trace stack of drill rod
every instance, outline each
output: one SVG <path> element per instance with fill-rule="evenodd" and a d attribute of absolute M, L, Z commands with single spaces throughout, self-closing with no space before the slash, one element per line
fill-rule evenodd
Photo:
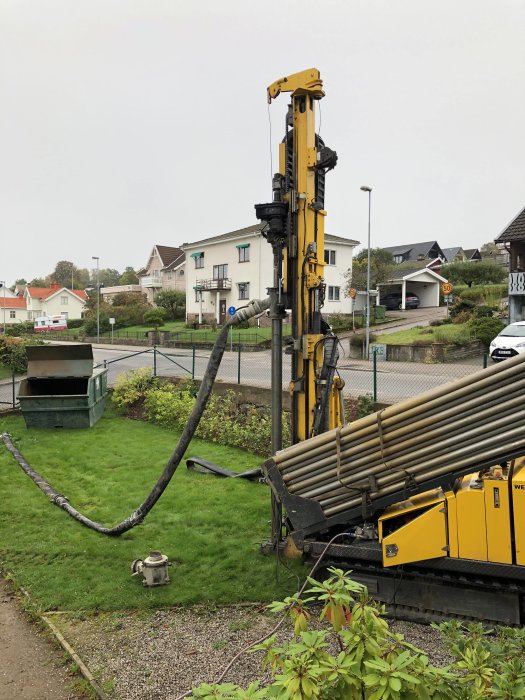
<path fill-rule="evenodd" d="M 362 504 L 364 494 L 369 503 L 398 493 L 401 501 L 409 483 L 421 491 L 425 484 L 450 483 L 453 477 L 507 460 L 525 452 L 525 356 L 522 355 L 424 393 L 349 424 L 304 441 L 278 453 L 272 458 L 282 480 L 280 491 L 317 502 L 328 519 Z"/>

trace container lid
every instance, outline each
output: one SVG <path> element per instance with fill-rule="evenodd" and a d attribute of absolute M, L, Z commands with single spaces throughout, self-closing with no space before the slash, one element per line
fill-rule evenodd
<path fill-rule="evenodd" d="M 41 377 L 88 377 L 92 375 L 93 369 L 93 353 L 91 344 L 65 345 L 26 346 L 28 361 L 27 376 L 32 378 Z"/>

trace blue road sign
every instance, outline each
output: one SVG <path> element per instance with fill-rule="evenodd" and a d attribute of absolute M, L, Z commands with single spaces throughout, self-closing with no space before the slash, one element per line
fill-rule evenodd
<path fill-rule="evenodd" d="M 233 306 L 232 306 L 228 308 L 228 313 L 231 317 L 232 316 L 236 313 L 236 308 Z"/>

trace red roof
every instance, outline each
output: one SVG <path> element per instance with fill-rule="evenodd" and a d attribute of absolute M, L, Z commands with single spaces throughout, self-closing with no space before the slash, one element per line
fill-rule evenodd
<path fill-rule="evenodd" d="M 47 288 L 31 287 L 27 287 L 27 294 L 33 298 L 45 299 L 55 293 L 63 289 L 64 289 L 72 293 L 83 301 L 87 301 L 88 296 L 85 290 L 70 290 L 65 287 L 55 286 Z"/>
<path fill-rule="evenodd" d="M 5 297 L 0 296 L 0 307 L 4 309 L 4 300 L 5 302 L 5 308 L 20 308 L 24 309 L 27 308 L 26 301 L 24 298 L 18 297 L 11 298 L 9 297 L 3 298 Z"/>

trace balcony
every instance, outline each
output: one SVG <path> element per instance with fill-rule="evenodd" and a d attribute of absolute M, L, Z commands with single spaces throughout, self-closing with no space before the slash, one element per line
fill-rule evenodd
<path fill-rule="evenodd" d="M 146 276 L 140 278 L 140 283 L 142 287 L 146 287 L 150 288 L 152 287 L 156 288 L 160 288 L 162 285 L 160 276 Z"/>
<path fill-rule="evenodd" d="M 525 295 L 525 272 L 514 272 L 509 274 L 509 289 L 508 291 L 509 295 Z"/>
<path fill-rule="evenodd" d="M 211 291 L 230 290 L 232 286 L 232 282 L 231 278 L 220 278 L 218 279 L 211 279 L 197 280 L 195 285 L 195 289 L 199 291 Z"/>

